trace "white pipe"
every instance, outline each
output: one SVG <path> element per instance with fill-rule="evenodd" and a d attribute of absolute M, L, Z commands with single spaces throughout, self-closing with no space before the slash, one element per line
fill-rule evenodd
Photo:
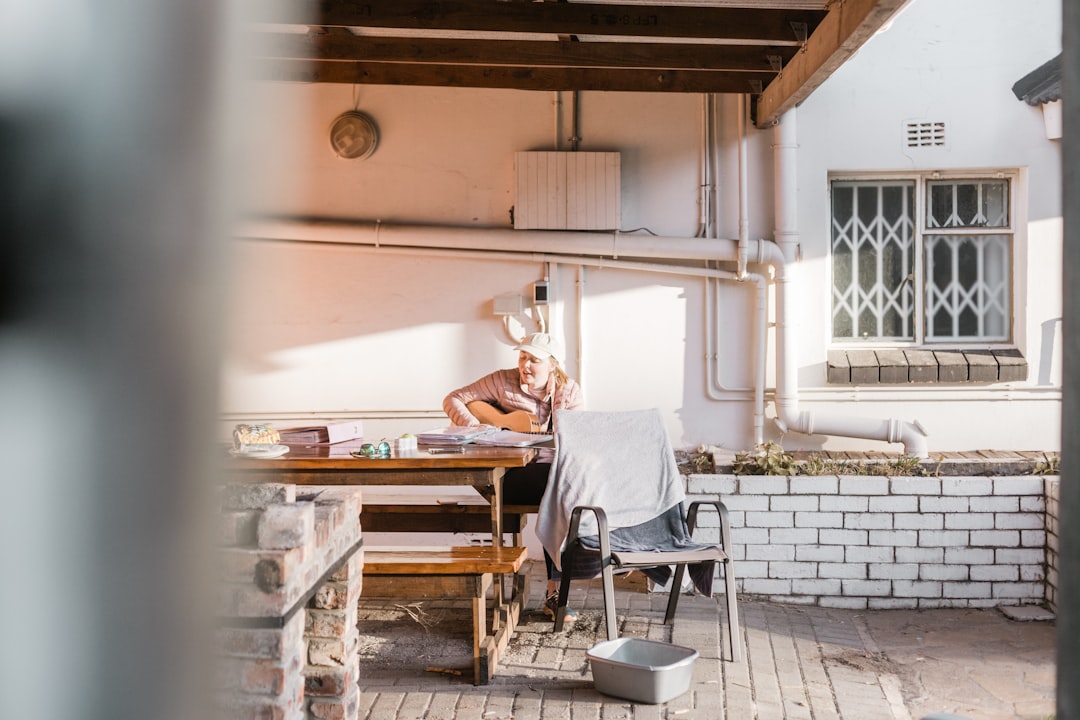
<path fill-rule="evenodd" d="M 577 152 L 579 143 L 581 139 L 579 133 L 579 106 L 580 100 L 579 91 L 575 90 L 571 91 L 572 111 L 571 118 L 572 130 L 571 145 L 570 149 Z"/>
<path fill-rule="evenodd" d="M 715 238 L 719 230 L 719 192 L 715 186 L 719 171 L 719 160 L 717 156 L 719 144 L 715 130 L 718 115 L 716 94 L 702 94 L 701 155 L 702 196 L 701 219 L 697 236 Z M 705 391 L 708 398 L 715 401 L 742 399 L 746 393 L 752 392 L 753 388 L 733 388 L 725 386 L 719 381 L 719 343 L 718 314 L 714 306 L 719 302 L 718 279 L 708 279 L 704 285 L 704 311 L 703 338 L 705 350 Z"/>
<path fill-rule="evenodd" d="M 767 299 L 766 294 L 767 286 L 765 277 L 756 273 L 746 275 L 746 279 L 755 278 L 758 284 L 756 316 L 757 322 L 757 334 L 755 346 L 756 351 L 754 359 L 754 414 L 753 425 L 755 446 L 764 442 L 764 430 L 765 408 L 764 390 L 767 356 Z"/>
<path fill-rule="evenodd" d="M 755 332 L 753 342 L 754 350 L 751 360 L 754 372 L 752 388 L 727 388 L 718 381 L 718 344 L 713 344 L 713 339 L 719 336 L 714 329 L 708 332 L 706 366 L 706 394 L 710 399 L 719 401 L 733 399 L 741 399 L 747 392 L 753 392 L 753 436 L 755 445 L 760 445 L 764 439 L 764 401 L 766 338 L 767 282 L 765 276 L 757 273 L 744 273 L 740 278 L 734 274 L 729 278 L 738 282 L 755 284 L 757 301 L 754 318 Z M 715 321 L 713 310 L 715 303 L 713 297 L 718 297 L 719 278 L 706 280 L 706 323 L 708 328 L 712 328 Z"/>
<path fill-rule="evenodd" d="M 553 93 L 553 146 L 558 151 L 561 147 L 561 91 L 555 90 Z"/>
<path fill-rule="evenodd" d="M 799 237 L 797 221 L 796 165 L 797 153 L 795 109 L 784 114 L 774 129 L 776 245 L 782 256 L 775 259 L 777 308 L 777 378 L 775 395 L 776 423 L 781 432 L 792 430 L 802 433 L 844 436 L 903 443 L 906 456 L 928 457 L 925 429 L 916 421 L 821 415 L 799 410 L 796 317 L 796 295 L 792 291 L 794 262 L 798 254 Z"/>
<path fill-rule="evenodd" d="M 705 283 L 705 299 L 704 303 L 705 323 L 705 394 L 712 400 L 742 399 L 746 394 L 755 392 L 755 388 L 732 388 L 720 381 L 719 374 L 720 355 L 719 328 L 719 314 L 716 310 L 719 300 L 719 278 Z M 751 272 L 745 281 L 757 283 L 760 278 L 758 286 L 759 301 L 765 301 L 765 276 Z M 756 324 L 760 338 L 765 338 L 765 326 Z M 766 373 L 761 371 L 762 379 Z"/>
<path fill-rule="evenodd" d="M 584 313 L 585 273 L 585 267 L 577 264 L 576 297 L 577 340 L 575 349 L 576 357 L 577 377 L 584 378 L 584 355 L 583 351 L 584 343 L 584 323 L 585 317 Z"/>
<path fill-rule="evenodd" d="M 792 110 L 784 114 L 773 130 L 774 184 L 775 190 L 774 203 L 775 221 L 774 240 L 784 253 L 784 257 L 789 263 L 798 260 L 799 233 L 798 224 L 798 216 L 795 204 L 797 199 L 797 153 L 798 149 L 796 112 Z"/>
<path fill-rule="evenodd" d="M 505 335 L 512 345 L 516 345 L 520 343 L 523 338 L 515 335 L 510 326 L 510 315 L 502 315 L 502 322 Z"/>
<path fill-rule="evenodd" d="M 749 231 L 748 132 L 747 123 L 749 108 L 748 99 L 745 94 L 740 94 L 738 103 L 739 155 L 739 177 L 738 182 L 739 212 L 738 255 L 737 272 L 739 277 L 745 277 L 750 248 Z M 754 434 L 756 444 L 763 442 L 765 364 L 767 360 L 766 349 L 766 335 L 767 318 L 764 280 L 762 281 L 758 301 L 758 323 L 757 344 L 758 352 L 754 362 L 755 377 Z M 759 254 L 763 253 L 763 249 L 759 247 Z"/>
<path fill-rule="evenodd" d="M 721 175 L 720 166 L 720 149 L 719 134 L 717 128 L 719 120 L 719 95 L 714 92 L 711 96 L 711 118 L 710 123 L 712 142 L 712 147 L 709 154 L 712 170 L 711 190 L 712 194 L 712 203 L 710 208 L 712 228 L 710 236 L 716 238 L 720 237 L 720 220 L 722 216 L 720 179 Z"/>
<path fill-rule="evenodd" d="M 736 280 L 734 273 L 706 267 L 656 263 L 640 261 L 611 259 L 596 257 L 536 252 L 498 252 L 481 249 L 450 249 L 392 245 L 383 241 L 377 246 L 371 243 L 343 242 L 322 240 L 321 243 L 339 245 L 376 254 L 407 256 L 494 260 L 522 262 L 552 263 L 609 269 L 618 269 L 684 276 Z M 242 238 L 301 244 L 311 241 L 299 238 L 277 238 L 245 234 Z M 729 241 L 733 254 L 735 245 Z M 516 231 L 521 235 L 530 231 Z M 471 235 L 476 238 L 475 230 Z"/>
<path fill-rule="evenodd" d="M 709 210 L 711 206 L 711 180 L 712 174 L 709 163 L 709 156 L 711 145 L 711 140 L 709 132 L 709 123 L 710 113 L 708 105 L 709 94 L 702 94 L 702 111 L 700 141 L 701 161 L 699 169 L 699 215 L 697 237 L 709 237 Z"/>
<path fill-rule="evenodd" d="M 610 233 L 563 231 L 522 231 L 509 228 L 486 228 L 404 225 L 392 225 L 376 222 L 276 219 L 250 222 L 236 237 L 347 244 L 453 250 L 482 247 L 488 250 L 522 256 L 533 254 L 540 258 L 553 257 L 591 257 L 734 261 L 737 257 L 737 247 L 732 240 Z M 531 248 L 544 248 L 539 254 Z"/>
<path fill-rule="evenodd" d="M 747 131 L 746 127 L 747 105 L 745 94 L 740 94 L 738 106 L 738 168 L 739 178 L 738 182 L 739 214 L 738 247 L 738 272 L 740 276 L 746 272 L 746 256 L 749 240 L 748 164 L 747 155 Z"/>

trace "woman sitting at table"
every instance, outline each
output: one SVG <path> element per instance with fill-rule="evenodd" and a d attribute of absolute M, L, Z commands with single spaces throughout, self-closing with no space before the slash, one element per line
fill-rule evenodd
<path fill-rule="evenodd" d="M 443 408 L 453 424 L 467 426 L 490 424 L 524 432 L 538 432 L 553 429 L 554 409 L 582 410 L 584 402 L 580 385 L 568 376 L 561 366 L 563 355 L 562 347 L 550 334 L 535 333 L 528 336 L 515 347 L 518 352 L 517 368 L 498 370 L 448 394 L 443 402 Z M 536 459 L 523 468 L 511 468 L 504 476 L 503 492 L 504 504 L 538 505 L 544 493 L 554 452 L 553 448 L 540 448 Z M 560 576 L 550 556 L 544 551 L 548 580 L 544 606 L 544 613 L 554 618 Z M 576 618 L 576 613 L 567 607 L 565 620 L 572 623 Z"/>

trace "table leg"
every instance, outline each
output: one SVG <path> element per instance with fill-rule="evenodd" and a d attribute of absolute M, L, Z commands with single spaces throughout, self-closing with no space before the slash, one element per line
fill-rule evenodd
<path fill-rule="evenodd" d="M 492 515 L 492 547 L 501 547 L 503 543 L 503 478 L 505 470 L 501 468 L 493 468 L 491 476 L 491 489 L 492 495 L 490 503 Z M 504 603 L 504 584 L 502 575 L 496 575 L 493 587 L 493 600 L 496 608 L 501 608 Z M 499 613 L 495 612 L 493 618 L 493 632 L 498 630 L 499 618 Z"/>
<path fill-rule="evenodd" d="M 505 470 L 502 468 L 495 468 L 492 472 L 492 498 L 491 502 L 493 541 L 493 547 L 501 547 L 503 543 L 503 478 Z"/>

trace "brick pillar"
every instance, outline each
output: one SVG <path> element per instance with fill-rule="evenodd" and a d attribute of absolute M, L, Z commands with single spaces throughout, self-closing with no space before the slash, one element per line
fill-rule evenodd
<path fill-rule="evenodd" d="M 231 720 L 303 720 L 307 718 L 356 720 L 359 702 L 357 681 L 359 659 L 357 618 L 363 563 L 360 547 L 360 491 L 356 488 L 308 488 L 299 496 L 294 485 L 268 484 L 230 485 L 223 488 L 220 527 L 218 613 L 222 626 L 216 634 L 217 705 L 220 718 Z"/>
<path fill-rule="evenodd" d="M 359 551 L 320 587 L 307 605 L 304 637 L 307 643 L 307 665 L 304 670 L 308 717 L 317 720 L 355 720 L 358 715 L 358 688 L 356 682 L 359 670 L 359 640 L 357 606 L 362 587 L 363 552 Z"/>
<path fill-rule="evenodd" d="M 221 717 L 239 720 L 304 720 L 304 688 L 302 680 L 304 614 L 296 613 L 283 628 L 237 629 L 220 629 L 216 635 L 217 673 L 219 696 L 217 703 Z"/>

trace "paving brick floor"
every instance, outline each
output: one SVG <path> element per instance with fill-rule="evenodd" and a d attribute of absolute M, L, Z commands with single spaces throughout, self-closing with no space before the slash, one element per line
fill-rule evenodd
<path fill-rule="evenodd" d="M 556 633 L 538 609 L 543 585 L 542 563 L 533 566 L 529 608 L 490 686 L 471 685 L 468 608 L 448 603 L 369 599 L 360 600 L 360 717 L 369 720 L 608 720 L 616 718 L 682 720 L 782 720 L 916 720 L 932 713 L 949 713 L 982 720 L 1017 718 L 1044 720 L 1054 714 L 1054 623 L 1012 621 L 998 610 L 857 611 L 773 603 L 740 597 L 743 661 L 732 663 L 722 597 L 682 596 L 674 625 L 662 625 L 666 595 L 647 591 L 643 581 L 621 580 L 617 595 L 620 635 L 669 641 L 698 650 L 689 692 L 660 705 L 633 703 L 595 691 L 585 652 L 605 637 L 600 582 L 575 583 L 570 601 L 580 618 L 567 632 Z"/>

